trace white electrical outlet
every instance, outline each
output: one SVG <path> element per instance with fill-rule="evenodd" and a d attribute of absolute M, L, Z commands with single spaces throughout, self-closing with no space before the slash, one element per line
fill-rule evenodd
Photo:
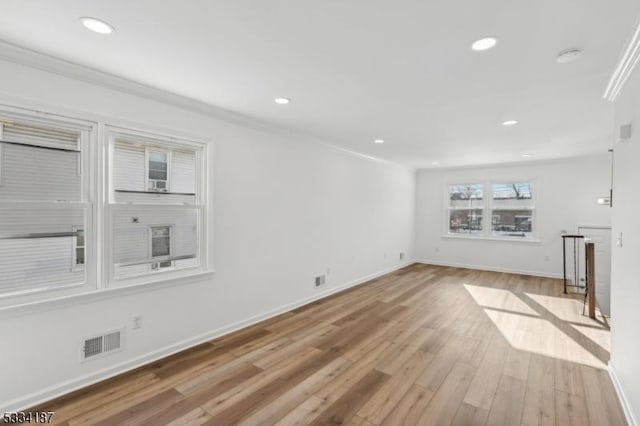
<path fill-rule="evenodd" d="M 142 316 L 134 316 L 132 319 L 132 328 L 135 329 L 133 330 L 142 328 L 143 323 L 143 319 Z"/>

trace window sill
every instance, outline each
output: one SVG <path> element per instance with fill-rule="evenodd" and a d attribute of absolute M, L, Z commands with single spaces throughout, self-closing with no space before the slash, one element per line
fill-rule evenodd
<path fill-rule="evenodd" d="M 480 241 L 495 242 L 511 243 L 522 244 L 541 244 L 541 241 L 539 239 L 531 238 L 523 238 L 511 237 L 513 238 L 505 237 L 488 237 L 481 235 L 477 236 L 467 235 L 458 235 L 444 234 L 441 238 L 451 239 L 474 240 Z"/>
<path fill-rule="evenodd" d="M 79 293 L 56 297 L 44 298 L 12 305 L 0 306 L 0 318 L 15 315 L 22 315 L 32 313 L 40 313 L 46 310 L 58 309 L 73 305 L 85 303 L 92 303 L 111 298 L 120 297 L 133 294 L 155 291 L 179 285 L 187 285 L 212 279 L 215 275 L 215 271 L 205 271 L 181 277 L 162 279 L 150 282 L 132 284 L 106 288 L 94 289 Z"/>

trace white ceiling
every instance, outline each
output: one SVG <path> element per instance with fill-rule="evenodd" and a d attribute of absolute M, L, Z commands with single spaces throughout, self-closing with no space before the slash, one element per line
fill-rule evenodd
<path fill-rule="evenodd" d="M 534 159 L 555 158 L 604 152 L 611 143 L 612 108 L 601 96 L 640 9 L 637 0 L 466 0 L 232 0 L 173 0 L 3 0 L 0 16 L 0 38 L 7 41 L 326 140 L 364 154 L 418 167 L 431 167 L 432 160 L 441 163 L 437 167 L 521 161 L 523 153 L 534 153 Z M 88 32 L 77 20 L 81 15 L 102 18 L 118 29 L 113 35 L 103 36 Z M 489 34 L 500 38 L 497 48 L 482 53 L 470 51 L 471 42 Z M 585 50 L 581 60 L 567 64 L 555 63 L 557 52 L 573 46 Z M 272 101 L 277 96 L 291 97 L 294 103 L 281 107 Z M 504 127 L 500 124 L 509 118 L 520 121 L 515 127 Z M 383 145 L 371 143 L 376 138 L 386 139 Z"/>

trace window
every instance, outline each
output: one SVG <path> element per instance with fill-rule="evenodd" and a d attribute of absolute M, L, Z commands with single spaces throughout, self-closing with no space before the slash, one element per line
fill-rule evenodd
<path fill-rule="evenodd" d="M 85 241 L 84 230 L 80 227 L 73 227 L 74 236 L 72 238 L 72 250 L 73 254 L 72 263 L 72 269 L 78 269 L 83 267 L 85 263 Z"/>
<path fill-rule="evenodd" d="M 92 266 L 92 260 L 88 255 L 85 229 L 92 236 L 91 225 L 92 205 L 88 186 L 89 179 L 83 168 L 89 157 L 89 142 L 93 129 L 93 124 L 65 118 L 14 110 L 4 106 L 0 114 L 1 179 L 0 186 L 0 302 L 5 305 L 8 297 L 25 299 L 30 296 L 52 291 L 75 291 L 89 282 L 86 266 Z"/>
<path fill-rule="evenodd" d="M 452 235 L 467 235 L 481 237 L 522 239 L 530 239 L 534 237 L 535 212 L 533 183 L 529 181 L 502 181 L 500 182 L 461 184 L 448 185 L 447 190 L 448 217 L 447 234 Z M 483 223 L 483 217 L 491 217 L 490 226 Z"/>
<path fill-rule="evenodd" d="M 148 184 L 147 189 L 153 191 L 160 191 L 165 192 L 169 191 L 169 152 L 164 152 L 152 150 L 147 150 Z"/>
<path fill-rule="evenodd" d="M 531 238 L 533 235 L 533 214 L 534 210 L 533 197 L 533 186 L 531 182 L 502 182 L 492 184 L 491 210 L 492 216 L 499 218 L 492 225 L 491 235 L 501 237 L 518 237 Z"/>
<path fill-rule="evenodd" d="M 472 234 L 477 235 L 483 233 L 483 184 L 464 184 L 462 185 L 453 185 L 449 186 L 448 197 L 448 224 L 448 232 L 452 234 Z"/>
<path fill-rule="evenodd" d="M 151 257 L 155 259 L 160 257 L 165 258 L 171 256 L 171 226 L 150 226 L 151 244 Z M 165 261 L 160 261 L 151 263 L 151 270 L 157 270 L 163 268 L 167 268 L 172 266 L 172 260 L 167 260 Z"/>
<path fill-rule="evenodd" d="M 203 267 L 203 248 L 205 244 L 205 195 L 202 190 L 203 184 L 203 172 L 202 167 L 203 145 L 130 130 L 109 127 L 110 170 L 109 211 L 110 256 L 109 279 L 112 286 L 122 282 L 149 282 L 158 279 L 159 274 L 186 274 Z"/>
<path fill-rule="evenodd" d="M 0 307 L 18 305 L 48 298 L 77 294 L 112 286 L 144 284 L 210 272 L 210 245 L 207 240 L 208 201 L 206 172 L 208 147 L 203 143 L 105 125 L 101 147 L 96 139 L 98 123 L 85 121 L 0 105 Z M 96 262 L 97 252 L 101 252 L 101 262 Z"/>

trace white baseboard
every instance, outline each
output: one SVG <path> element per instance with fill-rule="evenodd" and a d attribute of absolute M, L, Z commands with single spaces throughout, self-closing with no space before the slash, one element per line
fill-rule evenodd
<path fill-rule="evenodd" d="M 627 422 L 631 426 L 639 426 L 631 409 L 631 406 L 623 390 L 614 368 L 610 361 L 608 364 L 608 372 L 613 384 L 624 412 Z"/>
<path fill-rule="evenodd" d="M 447 262 L 436 260 L 423 259 L 421 260 L 416 260 L 417 263 L 430 264 L 430 265 L 454 267 L 468 269 L 473 269 L 486 271 L 510 273 L 516 274 L 527 275 L 550 278 L 562 278 L 563 274 L 551 274 L 546 272 L 530 271 L 508 268 L 490 266 L 480 265 L 465 264 L 453 262 Z"/>
<path fill-rule="evenodd" d="M 89 374 L 75 378 L 59 384 L 7 402 L 0 406 L 0 412 L 12 412 L 24 410 L 41 404 L 64 395 L 129 371 L 206 342 L 268 319 L 344 290 L 358 285 L 407 266 L 415 262 L 410 261 L 326 290 L 306 298 L 282 306 L 277 308 L 182 341 L 129 360 Z"/>

